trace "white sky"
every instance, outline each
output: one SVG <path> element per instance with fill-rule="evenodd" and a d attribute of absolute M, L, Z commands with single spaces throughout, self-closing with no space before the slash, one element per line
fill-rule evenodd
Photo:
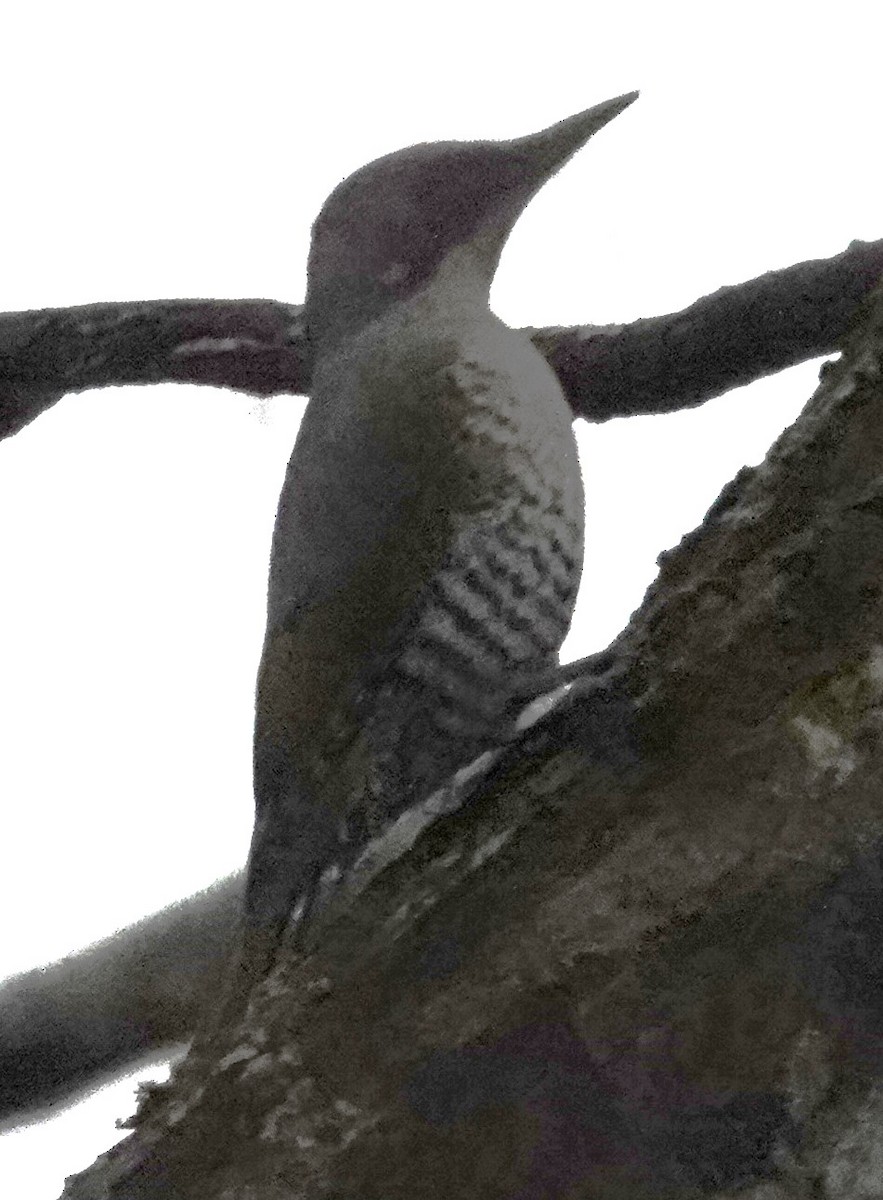
<path fill-rule="evenodd" d="M 537 197 L 511 237 L 491 299 L 497 312 L 512 325 L 623 321 L 678 309 L 709 291 L 803 259 L 833 255 L 854 238 L 879 238 L 879 6 L 845 0 L 826 23 L 820 7 L 794 3 L 547 3 L 529 7 L 453 0 L 423 9 L 390 0 L 366 4 L 101 4 L 17 4 L 4 12 L 3 167 L 0 311 L 154 297 L 268 297 L 301 301 L 310 223 L 333 185 L 364 161 L 419 140 L 519 136 L 636 86 L 643 94 Z M 0 976 L 56 957 L 206 884 L 243 862 L 249 837 L 251 707 L 275 500 L 304 402 L 286 397 L 266 403 L 210 389 L 165 387 L 98 392 L 65 400 L 0 449 L 0 553 L 3 619 L 0 623 L 0 792 L 6 796 Z M 568 657 L 604 646 L 624 624 L 655 572 L 655 556 L 694 525 L 742 463 L 758 461 L 815 387 L 816 362 L 683 414 L 579 428 L 590 520 L 586 571 Z M 87 1165 L 114 1137 L 112 1121 L 132 1109 L 130 1082 L 45 1125 L 0 1138 L 0 1193 L 22 1200 L 52 1200 L 66 1173 Z"/>

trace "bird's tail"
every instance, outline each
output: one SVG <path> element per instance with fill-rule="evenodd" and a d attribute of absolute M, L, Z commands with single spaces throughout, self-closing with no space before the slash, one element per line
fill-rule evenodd
<path fill-rule="evenodd" d="M 323 873 L 338 855 L 339 840 L 331 822 L 317 820 L 317 810 L 300 804 L 284 805 L 285 816 L 258 811 L 246 871 L 246 882 L 234 949 L 222 990 L 222 998 L 210 1021 L 211 1036 L 227 1031 L 244 1016 L 254 990 L 272 971 L 286 932 L 296 917 L 296 936 L 299 941 L 313 913 Z M 294 828 L 293 813 L 300 818 Z"/>

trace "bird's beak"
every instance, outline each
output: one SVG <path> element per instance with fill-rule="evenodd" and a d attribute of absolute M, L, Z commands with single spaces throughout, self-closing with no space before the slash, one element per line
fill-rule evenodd
<path fill-rule="evenodd" d="M 586 142 L 591 136 L 632 104 L 639 94 L 635 91 L 604 102 L 568 118 L 540 132 L 506 142 L 489 143 L 503 152 L 512 170 L 507 174 L 505 187 L 487 194 L 487 210 L 485 219 L 471 240 L 481 259 L 483 269 L 490 279 L 496 269 L 502 249 L 512 229 L 533 196 Z"/>
<path fill-rule="evenodd" d="M 562 121 L 538 133 L 513 140 L 512 147 L 518 154 L 527 169 L 531 194 L 539 188 L 585 144 L 589 138 L 622 112 L 636 100 L 639 93 L 635 91 L 606 101 Z"/>

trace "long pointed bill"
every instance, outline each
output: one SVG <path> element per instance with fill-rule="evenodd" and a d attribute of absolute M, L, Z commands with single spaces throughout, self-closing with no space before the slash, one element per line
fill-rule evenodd
<path fill-rule="evenodd" d="M 598 131 L 632 104 L 638 98 L 639 92 L 635 91 L 603 102 L 537 133 L 513 140 L 512 146 L 529 166 L 535 189 L 542 185 Z"/>

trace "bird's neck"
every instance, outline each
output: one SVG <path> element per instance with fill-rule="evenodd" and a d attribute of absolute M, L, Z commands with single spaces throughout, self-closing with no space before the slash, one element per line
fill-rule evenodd
<path fill-rule="evenodd" d="M 380 280 L 358 276 L 336 279 L 315 287 L 308 299 L 306 316 L 310 342 L 315 357 L 332 352 L 393 310 L 411 311 L 419 321 L 449 329 L 480 319 L 488 313 L 490 290 L 498 254 L 489 254 L 486 247 L 472 243 L 453 247 L 439 263 L 431 276 L 411 286 L 392 287 Z"/>
<path fill-rule="evenodd" d="M 474 244 L 455 246 L 444 258 L 431 278 L 415 297 L 419 301 L 427 301 L 438 311 L 454 316 L 460 313 L 484 312 L 489 307 L 489 294 L 496 262 L 488 270 L 488 263 L 478 254 Z"/>

